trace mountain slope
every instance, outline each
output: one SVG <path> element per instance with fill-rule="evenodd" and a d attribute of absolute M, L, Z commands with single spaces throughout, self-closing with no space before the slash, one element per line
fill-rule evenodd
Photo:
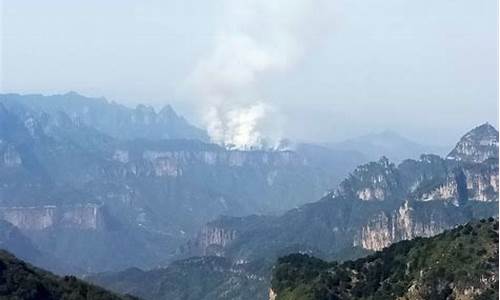
<path fill-rule="evenodd" d="M 16 258 L 12 255 L 4 250 L 0 250 L 0 298 L 5 299 L 17 299 L 32 300 L 41 299 L 73 299 L 78 300 L 91 299 L 95 300 L 104 299 L 134 299 L 133 297 L 116 295 L 103 289 L 84 282 L 71 276 L 66 276 L 62 278 L 45 271 L 36 268 Z"/>
<path fill-rule="evenodd" d="M 134 268 L 120 272 L 99 274 L 86 278 L 91 281 L 118 292 L 132 294 L 145 299 L 157 300 L 206 300 L 225 299 L 229 300 L 236 299 L 266 299 L 271 263 L 260 262 L 244 263 L 236 263 L 221 257 L 207 256 L 209 257 L 197 257 L 174 262 L 169 267 L 145 271 Z"/>
<path fill-rule="evenodd" d="M 145 271 L 135 268 L 128 269 L 120 272 L 111 272 L 96 274 L 85 278 L 90 281 L 114 291 L 138 296 L 144 299 L 187 300 L 229 299 L 250 300 L 267 299 L 273 265 L 278 257 L 271 257 L 250 261 L 234 261 L 225 257 L 205 256 L 203 257 L 194 257 L 173 262 L 167 267 Z M 350 251 L 335 257 L 338 261 L 362 256 L 366 253 Z M 290 253 L 295 249 L 288 249 L 282 253 Z"/>
<path fill-rule="evenodd" d="M 306 255 L 294 254 L 279 259 L 273 273 L 272 286 L 272 299 L 392 299 L 498 299 L 498 220 L 490 219 L 473 222 L 430 238 L 421 238 L 397 243 L 377 253 L 364 258 L 339 264 L 335 262 L 329 263 Z"/>

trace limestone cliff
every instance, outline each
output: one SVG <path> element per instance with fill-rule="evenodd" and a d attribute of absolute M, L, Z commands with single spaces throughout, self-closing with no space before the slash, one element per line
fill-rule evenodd
<path fill-rule="evenodd" d="M 412 239 L 416 237 L 429 237 L 440 233 L 457 225 L 465 222 L 470 218 L 468 215 L 469 211 L 453 205 L 445 203 L 432 202 L 422 203 L 405 201 L 398 209 L 389 214 L 382 212 L 370 218 L 366 224 L 361 227 L 353 242 L 353 246 L 360 246 L 366 249 L 377 251 L 382 249 L 398 241 Z"/>
<path fill-rule="evenodd" d="M 104 224 L 103 217 L 101 211 L 102 205 L 88 204 L 65 206 L 48 206 L 50 205 L 35 207 L 0 207 L 0 218 L 9 222 L 23 230 L 34 231 L 57 227 L 60 228 L 70 228 L 90 230 L 98 230 L 103 228 Z"/>
<path fill-rule="evenodd" d="M 222 226 L 213 223 L 209 223 L 202 228 L 198 233 L 196 238 L 190 246 L 190 251 L 196 251 L 192 254 L 203 255 L 209 255 L 224 256 L 224 250 L 231 242 L 237 238 L 238 234 L 236 230 Z M 202 252 L 195 252 L 200 251 Z"/>

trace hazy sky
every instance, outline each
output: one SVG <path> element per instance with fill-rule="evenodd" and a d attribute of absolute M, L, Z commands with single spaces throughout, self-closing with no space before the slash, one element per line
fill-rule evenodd
<path fill-rule="evenodd" d="M 452 144 L 466 130 L 485 121 L 498 124 L 497 1 L 489 0 L 403 0 L 265 1 L 261 0 L 167 1 L 88 1 L 48 0 L 43 1 L 1 0 L 2 4 L 0 86 L 2 92 L 55 94 L 73 90 L 85 95 L 100 96 L 126 104 L 148 103 L 158 107 L 168 103 L 196 124 L 207 126 L 221 139 L 251 141 L 257 134 L 282 136 L 304 140 L 329 141 L 391 128 L 417 141 L 438 144 Z"/>

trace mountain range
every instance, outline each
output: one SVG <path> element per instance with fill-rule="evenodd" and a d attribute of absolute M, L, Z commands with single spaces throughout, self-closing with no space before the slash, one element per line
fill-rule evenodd
<path fill-rule="evenodd" d="M 204 299 L 267 299 L 271 276 L 276 259 L 291 253 L 300 253 L 337 261 L 353 259 L 381 250 L 401 241 L 434 236 L 471 220 L 498 216 L 498 132 L 488 123 L 473 129 L 463 137 L 444 159 L 436 155 L 422 155 L 419 160 L 408 159 L 396 165 L 385 158 L 359 166 L 333 191 L 320 200 L 288 211 L 281 215 L 255 215 L 243 217 L 222 217 L 206 224 L 191 241 L 180 248 L 179 258 L 186 257 L 168 267 L 147 271 L 131 269 L 115 273 L 98 274 L 88 279 L 118 292 L 127 292 L 149 299 L 183 299 L 185 295 L 208 295 Z M 202 267 L 210 283 L 209 288 L 203 282 L 196 286 L 195 294 L 188 288 L 182 288 L 182 294 L 176 292 L 180 286 L 187 287 L 190 280 L 194 280 Z M 153 285 L 136 284 L 137 278 L 142 278 Z M 172 278 L 183 278 L 181 282 Z M 176 277 L 170 274 L 183 274 Z M 214 294 L 209 291 L 220 291 Z"/>
<path fill-rule="evenodd" d="M 270 151 L 261 150 L 249 151 L 228 150 L 218 145 L 207 143 L 203 131 L 191 126 L 168 106 L 157 113 L 151 108 L 140 107 L 132 109 L 101 99 L 88 98 L 74 93 L 52 96 L 0 94 L 0 217 L 16 226 L 42 253 L 50 253 L 54 260 L 72 264 L 51 269 L 77 269 L 79 273 L 119 270 L 131 266 L 149 268 L 167 264 L 176 254 L 178 247 L 184 244 L 205 223 L 221 215 L 237 216 L 276 213 L 313 201 L 338 184 L 343 176 L 362 159 L 357 153 L 338 151 L 315 145 L 301 144 L 296 150 Z"/>
<path fill-rule="evenodd" d="M 430 153 L 432 149 L 388 133 L 356 143 L 352 140 L 339 145 L 296 144 L 289 148 L 277 149 L 232 150 L 209 142 L 205 132 L 191 125 L 168 106 L 157 112 L 152 107 L 140 106 L 133 109 L 105 100 L 70 93 L 52 96 L 0 94 L 0 246 L 27 262 L 60 274 L 76 274 L 121 294 L 131 294 L 146 299 L 267 299 L 275 260 L 291 253 L 303 253 L 323 259 L 342 261 L 359 258 L 404 240 L 433 236 L 471 220 L 498 216 L 498 131 L 488 123 L 480 125 L 464 135 L 445 157 Z M 385 153 L 392 159 L 385 156 L 366 162 L 376 155 Z M 415 151 L 425 152 L 415 159 Z"/>
<path fill-rule="evenodd" d="M 204 255 L 211 254 L 224 255 L 244 259 L 270 254 L 291 245 L 305 245 L 304 250 L 319 250 L 327 254 L 353 247 L 360 247 L 371 250 L 379 250 L 396 241 L 421 236 L 431 236 L 457 224 L 463 223 L 472 218 L 482 218 L 495 211 L 498 204 L 498 132 L 488 123 L 474 129 L 463 137 L 445 159 L 435 155 L 423 155 L 417 160 L 409 159 L 402 162 L 397 166 L 384 157 L 379 160 L 359 166 L 334 190 L 319 201 L 293 209 L 279 216 L 222 217 L 209 223 L 200 230 L 196 238 L 186 245 L 185 250 L 191 255 Z M 483 148 L 484 141 L 490 139 L 488 149 Z M 488 157 L 483 160 L 477 160 L 475 156 Z M 497 135 L 490 135 L 493 129 Z M 482 155 L 485 151 L 491 155 Z M 463 155 L 470 152 L 468 158 Z M 475 137 L 470 142 L 470 136 Z"/>

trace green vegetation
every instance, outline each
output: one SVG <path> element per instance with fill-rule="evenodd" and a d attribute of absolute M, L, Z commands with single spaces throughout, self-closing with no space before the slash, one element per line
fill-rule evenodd
<path fill-rule="evenodd" d="M 254 261 L 250 263 L 236 263 L 224 257 L 206 256 L 208 257 L 195 257 L 174 262 L 167 267 L 146 271 L 135 268 L 116 273 L 103 273 L 87 278 L 91 281 L 106 287 L 114 291 L 135 295 L 143 299 L 160 300 L 202 300 L 225 299 L 229 300 L 238 299 L 267 299 L 268 287 L 272 265 L 272 261 Z"/>
<path fill-rule="evenodd" d="M 272 289 L 276 292 L 278 300 L 295 299 L 406 299 L 498 299 L 498 220 L 488 219 L 462 225 L 431 238 L 422 238 L 396 243 L 380 252 L 354 261 L 348 261 L 341 264 L 334 262 L 329 263 L 307 255 L 295 254 L 280 258 L 273 272 Z"/>
<path fill-rule="evenodd" d="M 4 250 L 0 250 L 0 299 L 19 300 L 41 299 L 48 300 L 55 299 L 80 300 L 97 300 L 104 299 L 108 300 L 131 299 L 138 299 L 128 296 L 121 296 L 114 294 L 96 286 L 86 283 L 72 276 L 59 277 L 50 273 L 34 267 L 16 258 L 12 255 Z"/>

